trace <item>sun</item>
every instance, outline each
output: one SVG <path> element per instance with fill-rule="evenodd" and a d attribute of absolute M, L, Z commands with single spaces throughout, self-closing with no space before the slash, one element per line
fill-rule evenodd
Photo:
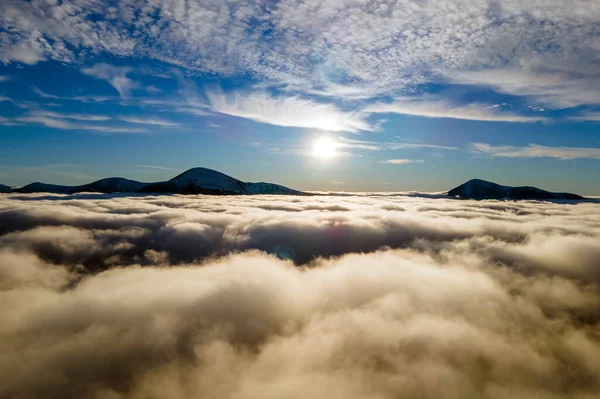
<path fill-rule="evenodd" d="M 336 145 L 331 139 L 327 138 L 322 138 L 313 143 L 312 155 L 319 158 L 330 158 L 336 156 Z"/>

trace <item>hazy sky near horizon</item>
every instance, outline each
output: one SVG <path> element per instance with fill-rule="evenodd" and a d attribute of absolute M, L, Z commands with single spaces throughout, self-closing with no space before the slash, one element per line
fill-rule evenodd
<path fill-rule="evenodd" d="M 292 0 L 270 1 L 209 0 L 203 1 L 3 0 L 0 4 L 0 183 L 20 186 L 34 181 L 62 184 L 83 184 L 102 177 L 119 176 L 144 181 L 164 180 L 194 166 L 210 167 L 246 181 L 269 181 L 304 190 L 388 191 L 410 190 L 442 191 L 475 177 L 512 185 L 535 185 L 546 189 L 600 196 L 600 2 L 591 0 L 479 1 L 388 1 Z"/>

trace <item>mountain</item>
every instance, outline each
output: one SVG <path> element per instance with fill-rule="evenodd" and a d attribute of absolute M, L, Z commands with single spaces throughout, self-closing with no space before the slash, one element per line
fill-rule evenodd
<path fill-rule="evenodd" d="M 305 193 L 287 187 L 271 183 L 256 183 L 244 182 L 214 170 L 199 167 L 193 168 L 179 175 L 168 181 L 151 183 L 139 190 L 139 192 L 154 193 L 206 194 L 234 195 L 270 194 L 291 195 L 301 195 Z"/>
<path fill-rule="evenodd" d="M 13 191 L 11 187 L 1 184 L 0 185 L 0 193 L 9 193 Z"/>
<path fill-rule="evenodd" d="M 535 187 L 525 186 L 516 187 L 506 186 L 478 179 L 473 179 L 451 190 L 447 193 L 449 196 L 456 197 L 463 199 L 501 199 L 524 200 L 542 200 L 555 199 L 580 200 L 585 198 L 578 195 L 569 193 L 559 193 L 549 192 Z"/>
<path fill-rule="evenodd" d="M 244 182 L 214 170 L 198 167 L 189 170 L 167 181 L 149 183 L 145 183 L 118 177 L 105 178 L 94 182 L 78 186 L 68 186 L 48 184 L 37 182 L 27 185 L 19 189 L 13 190 L 6 186 L 0 186 L 0 192 L 36 193 L 43 192 L 62 194 L 70 194 L 84 192 L 107 193 L 166 193 L 189 194 L 236 195 L 270 194 L 285 195 L 304 195 L 305 193 L 272 183 L 256 183 Z M 1 187 L 7 187 L 6 191 Z"/>
<path fill-rule="evenodd" d="M 137 192 L 149 183 L 143 183 L 136 181 L 118 177 L 112 177 L 103 179 L 81 186 L 76 187 L 76 192 L 94 192 L 107 193 L 130 192 Z"/>
<path fill-rule="evenodd" d="M 47 192 L 61 194 L 70 194 L 82 192 L 110 193 L 127 192 L 136 192 L 148 184 L 117 177 L 112 177 L 99 180 L 94 182 L 79 186 L 68 186 L 48 184 L 38 182 L 32 183 L 14 191 L 21 193 L 30 193 Z"/>
<path fill-rule="evenodd" d="M 62 194 L 68 194 L 73 192 L 73 190 L 77 187 L 49 184 L 39 182 L 35 182 L 15 190 L 13 192 L 24 193 L 33 193 L 44 192 Z"/>

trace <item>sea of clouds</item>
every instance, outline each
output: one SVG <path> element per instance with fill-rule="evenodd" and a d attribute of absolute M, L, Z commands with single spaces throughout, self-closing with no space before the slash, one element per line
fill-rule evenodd
<path fill-rule="evenodd" d="M 208 196 L 138 196 L 18 194 L 0 195 L 0 397 L 81 399 L 226 398 L 263 399 L 354 398 L 597 398 L 600 393 L 600 202 L 573 203 L 472 201 L 373 193 L 356 195 L 293 197 L 267 196 L 214 197 Z"/>

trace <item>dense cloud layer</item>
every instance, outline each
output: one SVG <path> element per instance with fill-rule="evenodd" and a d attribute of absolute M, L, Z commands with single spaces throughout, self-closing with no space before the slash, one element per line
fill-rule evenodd
<path fill-rule="evenodd" d="M 463 201 L 384 194 L 326 197 L 105 196 L 88 194 L 72 196 L 10 194 L 0 199 L 0 397 L 31 398 L 348 398 L 507 398 L 591 398 L 600 394 L 600 289 L 600 205 L 594 202 L 571 204 L 529 202 Z"/>

